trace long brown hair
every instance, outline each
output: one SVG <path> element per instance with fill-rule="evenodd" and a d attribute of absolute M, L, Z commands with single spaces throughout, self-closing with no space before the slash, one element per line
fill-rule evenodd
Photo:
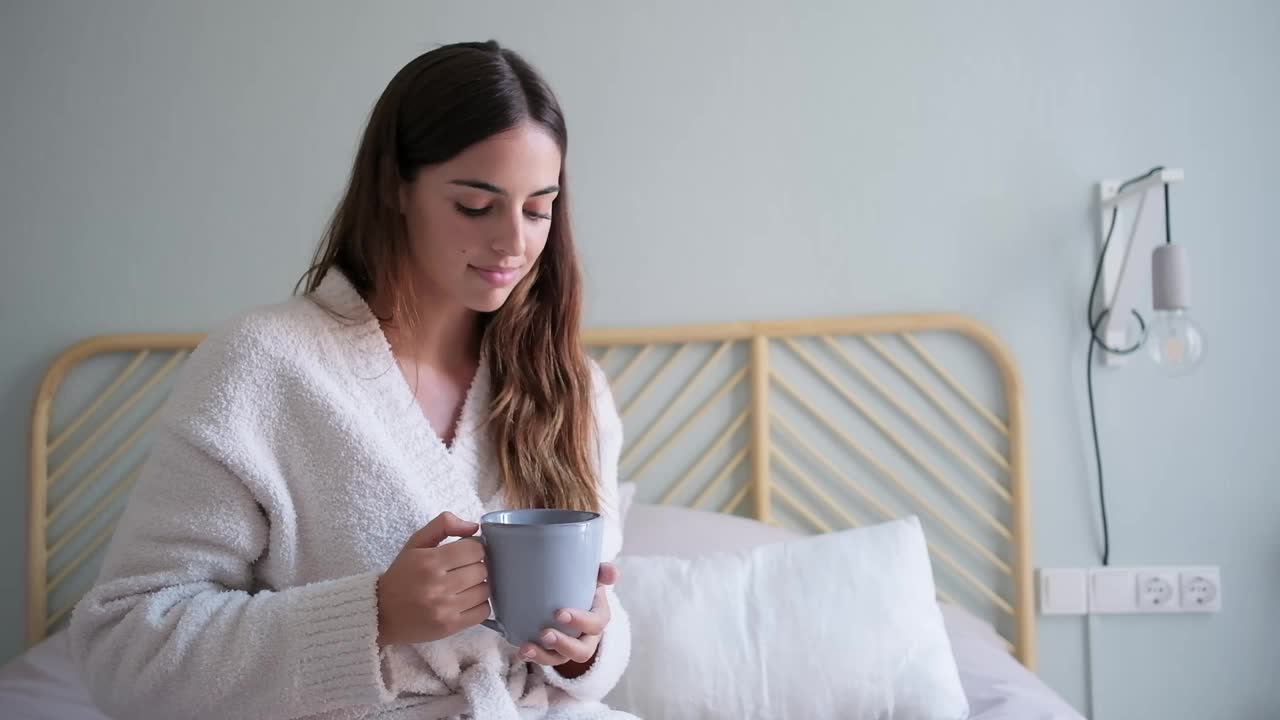
<path fill-rule="evenodd" d="M 538 124 L 557 140 L 563 159 L 568 147 L 563 112 L 548 85 L 520 55 L 491 42 L 449 44 L 416 57 L 394 76 L 375 105 L 355 159 L 351 178 L 313 261 L 298 286 L 313 294 L 330 268 L 339 268 L 364 298 L 387 298 L 398 334 L 411 338 L 416 327 L 418 302 L 411 274 L 410 246 L 398 204 L 398 187 L 414 178 L 421 167 L 447 161 L 475 143 L 527 121 Z M 591 368 L 580 344 L 582 284 L 569 221 L 567 184 L 562 160 L 558 197 L 554 200 L 548 240 L 538 261 L 498 311 L 481 317 L 482 346 L 491 378 L 492 398 L 485 426 L 493 441 L 507 501 L 516 506 L 599 510 L 597 479 L 591 459 L 595 449 Z"/>

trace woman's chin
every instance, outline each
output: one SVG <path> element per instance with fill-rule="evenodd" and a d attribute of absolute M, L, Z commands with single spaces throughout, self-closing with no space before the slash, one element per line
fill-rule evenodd
<path fill-rule="evenodd" d="M 490 313 L 498 311 L 505 304 L 511 293 L 509 289 L 495 289 L 473 298 L 467 305 L 471 310 L 481 313 Z"/>

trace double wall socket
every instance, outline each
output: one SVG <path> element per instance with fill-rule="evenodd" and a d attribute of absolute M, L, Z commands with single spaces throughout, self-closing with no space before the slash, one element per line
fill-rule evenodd
<path fill-rule="evenodd" d="M 1219 567 L 1114 567 L 1041 569 L 1039 579 L 1041 614 L 1075 614 L 1190 613 L 1215 612 L 1221 610 L 1221 581 Z"/>

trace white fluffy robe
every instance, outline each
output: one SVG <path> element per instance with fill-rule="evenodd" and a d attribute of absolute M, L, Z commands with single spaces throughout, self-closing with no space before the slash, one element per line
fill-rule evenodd
<path fill-rule="evenodd" d="M 488 375 L 482 366 L 467 395 L 455 441 L 447 448 L 422 415 L 374 317 L 346 279 L 335 270 L 327 276 L 314 299 L 347 320 L 343 321 L 305 297 L 247 313 L 195 350 L 167 404 L 147 462 L 111 544 L 99 578 L 72 615 L 71 634 L 93 696 L 106 712 L 121 718 L 445 718 L 581 720 L 630 717 L 600 704 L 625 669 L 631 648 L 628 617 L 610 592 L 613 616 L 591 670 L 577 679 L 565 679 L 552 669 L 523 662 L 503 639 L 485 628 L 473 628 L 442 641 L 378 651 L 375 582 L 413 532 L 444 510 L 471 521 L 501 505 L 493 451 L 479 426 L 489 399 Z M 614 559 L 621 545 L 616 473 L 623 430 L 607 384 L 596 370 L 597 446 L 605 531 L 604 560 Z"/>

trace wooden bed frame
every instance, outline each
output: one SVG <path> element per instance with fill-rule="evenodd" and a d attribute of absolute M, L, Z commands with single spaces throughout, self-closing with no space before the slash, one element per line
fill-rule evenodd
<path fill-rule="evenodd" d="M 587 331 L 584 344 L 610 377 L 627 436 L 618 476 L 637 483 L 637 499 L 747 515 L 766 522 L 823 532 L 916 513 L 926 529 L 940 599 L 962 605 L 997 626 L 1020 661 L 1033 668 L 1036 650 L 1030 518 L 1020 378 L 1009 352 L 989 329 L 969 318 L 951 314 L 915 314 Z M 35 400 L 30 447 L 27 642 L 32 645 L 60 626 L 96 573 L 95 567 L 145 455 L 146 434 L 181 363 L 205 336 L 198 334 L 129 334 L 93 337 L 68 348 L 49 366 Z M 68 378 L 95 364 L 107 372 L 77 397 L 66 388 Z M 969 361 L 952 366 L 943 356 Z"/>

